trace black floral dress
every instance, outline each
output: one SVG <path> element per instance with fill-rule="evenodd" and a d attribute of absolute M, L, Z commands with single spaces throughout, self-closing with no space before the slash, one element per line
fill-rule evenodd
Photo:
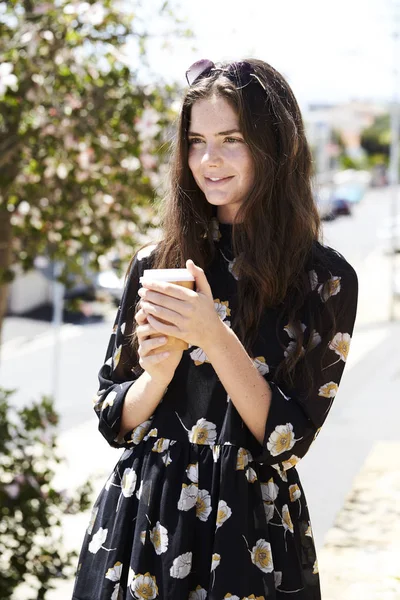
<path fill-rule="evenodd" d="M 95 402 L 100 431 L 111 446 L 125 449 L 95 503 L 83 543 L 77 570 L 73 600 L 205 600 L 320 599 L 319 576 L 308 509 L 296 466 L 317 436 L 336 395 L 348 353 L 356 312 L 358 286 L 356 273 L 341 255 L 332 249 L 315 242 L 313 255 L 306 269 L 310 287 L 303 313 L 304 346 L 311 338 L 313 349 L 309 355 L 314 376 L 314 387 L 306 390 L 299 380 L 291 386 L 274 383 L 275 368 L 295 347 L 296 331 L 283 319 L 279 320 L 277 310 L 265 310 L 254 349 L 254 365 L 271 385 L 272 399 L 266 425 L 264 443 L 260 444 L 243 422 L 202 349 L 191 345 L 186 351 L 163 398 L 152 416 L 122 438 L 119 433 L 122 406 L 128 389 L 140 374 L 130 352 L 129 337 L 134 323 L 134 307 L 138 300 L 139 278 L 145 268 L 151 268 L 152 248 L 143 250 L 136 256 L 129 274 L 104 363 L 99 373 L 100 387 Z M 229 326 L 237 304 L 237 280 L 231 242 L 232 225 L 219 223 L 214 217 L 214 239 L 219 252 L 206 273 L 219 317 Z M 335 335 L 328 335 L 331 324 L 327 303 L 334 308 L 336 319 Z M 320 328 L 309 331 L 309 317 L 312 313 L 320 315 Z"/>

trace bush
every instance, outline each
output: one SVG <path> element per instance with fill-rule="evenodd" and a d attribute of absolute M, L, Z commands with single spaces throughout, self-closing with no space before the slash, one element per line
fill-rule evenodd
<path fill-rule="evenodd" d="M 90 507 L 92 487 L 89 483 L 70 493 L 65 490 L 55 490 L 52 484 L 56 467 L 63 460 L 57 455 L 56 432 L 58 417 L 50 397 L 43 397 L 40 401 L 22 409 L 13 408 L 9 400 L 15 390 L 0 389 L 0 599 L 12 599 L 16 587 L 28 581 L 32 588 L 32 600 L 45 600 L 47 591 L 54 588 L 54 580 L 67 577 L 68 571 L 75 562 L 77 553 L 63 550 L 61 521 L 64 514 L 76 514 Z"/>

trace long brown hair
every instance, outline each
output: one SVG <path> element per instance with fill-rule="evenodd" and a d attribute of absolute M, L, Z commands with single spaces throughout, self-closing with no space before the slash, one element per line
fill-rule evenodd
<path fill-rule="evenodd" d="M 184 96 L 171 158 L 169 189 L 158 205 L 163 236 L 154 253 L 153 268 L 184 267 L 188 257 L 205 270 L 214 258 L 215 250 L 210 224 L 214 209 L 197 185 L 188 166 L 188 134 L 192 107 L 196 101 L 217 95 L 225 99 L 238 114 L 240 128 L 254 161 L 254 184 L 239 209 L 232 230 L 232 243 L 238 275 L 238 308 L 231 325 L 250 356 L 262 314 L 266 307 L 280 307 L 296 332 L 296 348 L 278 368 L 276 375 L 280 373 L 290 381 L 297 362 L 304 356 L 302 347 L 304 339 L 299 312 L 310 289 L 310 283 L 305 267 L 315 241 L 320 240 L 321 230 L 320 221 L 312 191 L 312 157 L 306 137 L 300 109 L 291 89 L 284 77 L 271 66 L 261 60 L 246 59 L 265 88 L 256 80 L 240 89 L 219 69 L 202 78 L 189 88 Z M 312 350 L 311 338 L 305 353 Z"/>

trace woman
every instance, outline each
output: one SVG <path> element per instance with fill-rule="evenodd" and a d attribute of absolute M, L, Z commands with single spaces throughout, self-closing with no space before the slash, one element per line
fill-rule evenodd
<path fill-rule="evenodd" d="M 201 600 L 287 598 L 320 599 L 317 563 L 306 499 L 295 467 L 317 436 L 336 394 L 348 353 L 356 312 L 358 281 L 355 271 L 338 252 L 319 243 L 320 225 L 310 186 L 312 163 L 299 108 L 287 81 L 269 65 L 254 59 L 217 66 L 207 59 L 194 64 L 187 72 L 189 87 L 183 100 L 171 171 L 170 187 L 162 206 L 163 241 L 138 252 L 131 262 L 123 297 L 100 376 L 100 388 L 95 405 L 101 433 L 112 446 L 126 448 L 95 504 L 79 561 L 73 600 L 170 599 Z M 195 291 L 165 282 L 138 283 L 144 269 L 186 267 L 195 278 Z M 188 341 L 189 349 L 164 354 L 163 346 L 169 334 Z"/>

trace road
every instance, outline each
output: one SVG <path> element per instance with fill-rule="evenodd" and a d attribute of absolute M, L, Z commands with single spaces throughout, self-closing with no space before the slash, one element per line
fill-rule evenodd
<path fill-rule="evenodd" d="M 385 370 L 390 366 L 380 359 L 384 347 L 387 353 L 391 343 L 387 321 L 389 302 L 390 276 L 387 257 L 384 256 L 382 235 L 390 223 L 391 197 L 389 190 L 369 190 L 361 203 L 354 207 L 353 217 L 341 217 L 334 221 L 324 223 L 324 242 L 340 251 L 359 273 L 360 292 L 359 311 L 353 344 L 340 391 L 327 421 L 315 445 L 299 466 L 312 517 L 317 546 L 321 546 L 325 535 L 332 523 L 356 474 L 375 439 L 398 439 L 397 425 L 400 415 L 400 409 L 393 413 L 391 393 L 385 394 Z M 60 431 L 73 433 L 75 428 L 93 419 L 91 400 L 97 390 L 97 372 L 102 363 L 112 326 L 113 313 L 104 322 L 85 325 L 63 325 L 61 336 L 59 391 L 56 407 L 61 417 Z M 52 380 L 53 333 L 49 324 L 8 317 L 5 323 L 0 376 L 1 386 L 18 389 L 14 399 L 15 404 L 22 405 L 44 393 L 51 394 Z M 366 386 L 370 390 L 375 385 L 379 396 L 378 408 L 374 401 L 364 402 Z M 393 414 L 386 424 L 382 419 L 382 408 Z M 111 450 L 110 466 L 116 459 L 115 451 Z M 391 355 L 398 355 L 397 345 L 393 345 Z"/>

